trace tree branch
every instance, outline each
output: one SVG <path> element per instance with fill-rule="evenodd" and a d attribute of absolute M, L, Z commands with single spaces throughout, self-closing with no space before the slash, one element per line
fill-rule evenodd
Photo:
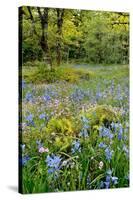
<path fill-rule="evenodd" d="M 30 17 L 30 19 L 32 23 L 32 27 L 35 35 L 38 37 L 39 37 L 39 36 L 36 30 L 35 25 L 35 21 L 30 8 L 28 5 L 27 7 Z"/>
<path fill-rule="evenodd" d="M 112 22 L 112 25 L 118 24 L 119 25 L 129 25 L 129 22 L 120 22 L 116 21 L 118 22 Z"/>
<path fill-rule="evenodd" d="M 40 7 L 37 7 L 37 9 L 40 19 L 42 20 L 43 17 L 41 12 Z"/>

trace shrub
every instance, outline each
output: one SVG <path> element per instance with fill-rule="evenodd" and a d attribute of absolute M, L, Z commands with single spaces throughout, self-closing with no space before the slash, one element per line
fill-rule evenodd
<path fill-rule="evenodd" d="M 48 68 L 48 66 L 44 63 L 36 63 L 36 67 L 31 67 L 29 66 L 24 69 L 26 70 L 23 70 L 23 77 L 26 82 L 30 82 L 38 84 L 39 83 L 49 83 L 59 81 L 66 81 L 72 83 L 78 82 L 78 81 L 82 79 L 89 80 L 92 73 L 88 71 L 80 69 L 76 69 L 68 67 L 55 67 L 52 69 Z"/>

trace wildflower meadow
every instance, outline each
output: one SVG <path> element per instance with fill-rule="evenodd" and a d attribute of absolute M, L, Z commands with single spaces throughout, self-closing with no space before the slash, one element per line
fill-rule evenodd
<path fill-rule="evenodd" d="M 90 80 L 82 80 L 77 83 L 72 84 L 65 81 L 48 84 L 42 84 L 38 85 L 27 83 L 23 80 L 22 85 L 23 90 L 22 107 L 22 125 L 20 152 L 22 155 L 20 162 L 22 169 L 23 193 L 67 191 L 112 188 L 129 187 L 129 103 L 128 99 L 129 95 L 128 86 L 128 66 L 92 67 L 86 66 L 84 70 L 91 70 L 94 74 Z"/>

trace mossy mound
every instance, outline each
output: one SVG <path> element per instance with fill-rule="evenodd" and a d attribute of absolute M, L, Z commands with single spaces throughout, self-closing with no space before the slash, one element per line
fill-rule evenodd
<path fill-rule="evenodd" d="M 46 136 L 48 141 L 52 142 L 55 148 L 58 149 L 63 150 L 67 149 L 70 145 L 73 137 L 74 135 L 74 126 L 72 121 L 68 119 L 64 118 L 53 118 L 48 122 L 45 132 Z"/>
<path fill-rule="evenodd" d="M 68 136 L 66 135 L 71 135 L 73 132 L 73 126 L 72 122 L 68 119 L 64 118 L 55 118 L 53 117 L 48 123 L 46 131 L 48 133 L 54 133 L 52 132 L 59 134 L 59 135 L 62 134 Z"/>
<path fill-rule="evenodd" d="M 94 128 L 98 126 L 103 125 L 106 127 L 109 127 L 112 122 L 114 122 L 118 121 L 118 117 L 119 118 L 115 111 L 114 111 L 112 107 L 104 105 L 99 105 L 95 107 L 88 110 L 88 112 L 84 115 L 90 120 L 90 124 L 92 128 Z"/>

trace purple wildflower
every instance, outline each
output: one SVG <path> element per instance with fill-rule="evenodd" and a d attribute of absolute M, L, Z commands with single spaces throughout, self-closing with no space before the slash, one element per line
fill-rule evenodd
<path fill-rule="evenodd" d="M 46 116 L 46 114 L 44 113 L 40 114 L 39 117 L 40 119 L 44 119 Z"/>
<path fill-rule="evenodd" d="M 78 152 L 76 151 L 81 152 L 80 141 L 79 140 L 77 141 L 73 141 L 72 146 L 73 146 L 71 150 L 72 152 L 73 153 Z"/>
<path fill-rule="evenodd" d="M 101 148 L 106 148 L 108 146 L 105 144 L 106 143 L 100 142 L 98 146 Z"/>
<path fill-rule="evenodd" d="M 50 156 L 48 155 L 46 159 L 46 161 L 48 168 L 48 173 L 53 173 L 60 170 L 61 159 L 60 156 L 57 156 L 53 154 Z"/>
<path fill-rule="evenodd" d="M 20 159 L 20 161 L 22 166 L 25 166 L 30 159 L 31 158 L 27 155 L 23 157 Z"/>
<path fill-rule="evenodd" d="M 28 101 L 32 102 L 33 98 L 32 94 L 29 92 L 27 92 L 26 95 L 25 99 L 26 97 L 26 101 Z"/>
<path fill-rule="evenodd" d="M 46 101 L 50 101 L 51 97 L 49 95 L 46 95 L 43 97 L 44 101 L 48 102 Z"/>
<path fill-rule="evenodd" d="M 107 160 L 110 161 L 112 157 L 113 153 L 113 152 L 108 146 L 105 150 L 105 155 Z"/>

